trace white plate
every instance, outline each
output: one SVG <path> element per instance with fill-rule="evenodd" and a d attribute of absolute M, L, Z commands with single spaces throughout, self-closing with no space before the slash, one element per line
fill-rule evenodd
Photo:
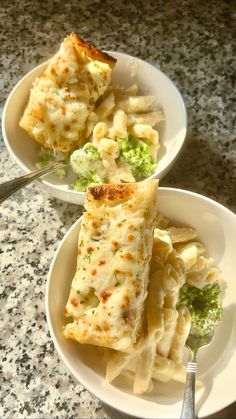
<path fill-rule="evenodd" d="M 156 177 L 160 179 L 168 172 L 176 159 L 183 145 L 186 134 L 187 126 L 187 119 L 185 106 L 181 95 L 176 87 L 167 76 L 158 69 L 146 62 L 122 53 L 114 52 L 108 52 L 118 60 L 113 72 L 112 81 L 121 85 L 128 86 L 136 81 L 144 94 L 150 94 L 156 97 L 157 102 L 163 110 L 165 115 L 165 121 L 161 122 L 158 128 L 161 146 L 159 153 L 159 161 L 157 169 L 151 178 Z M 27 173 L 35 169 L 35 164 L 38 160 L 37 153 L 39 146 L 36 142 L 32 140 L 24 130 L 18 126 L 29 96 L 29 92 L 33 82 L 42 72 L 46 64 L 44 63 L 34 69 L 21 79 L 12 91 L 5 105 L 2 118 L 2 128 L 5 144 L 11 156 L 23 171 Z M 69 187 L 72 177 L 70 176 L 62 180 L 53 175 L 49 175 L 40 182 L 44 190 L 54 197 L 76 204 L 83 204 L 85 199 L 85 193 L 73 191 Z M 135 59 L 137 72 L 134 80 L 131 77 L 132 65 Z"/>
<path fill-rule="evenodd" d="M 196 399 L 198 415 L 202 417 L 216 412 L 236 400 L 236 380 L 235 376 L 236 366 L 236 341 L 235 337 L 236 297 L 236 269 L 235 260 L 236 238 L 236 216 L 227 209 L 214 201 L 191 192 L 168 188 L 159 188 L 158 195 L 158 210 L 172 220 L 196 228 L 198 232 L 199 239 L 206 245 L 208 252 L 215 260 L 215 264 L 220 267 L 228 285 L 224 302 L 224 313 L 222 323 L 217 327 L 215 339 L 211 345 L 201 350 L 199 354 L 199 375 L 204 384 L 203 388 L 197 391 Z M 48 324 L 52 338 L 59 355 L 75 378 L 80 382 L 92 393 L 111 406 L 128 414 L 144 418 L 176 418 L 180 417 L 183 392 L 184 388 L 182 384 L 171 382 L 165 384 L 158 383 L 151 394 L 144 396 L 133 395 L 125 382 L 119 379 L 112 385 L 105 382 L 104 377 L 105 368 L 93 345 L 84 345 L 65 339 L 62 334 L 62 327 L 65 323 L 63 309 L 68 298 L 70 285 L 76 268 L 77 242 L 81 221 L 81 217 L 71 228 L 62 241 L 52 262 L 48 278 L 46 297 L 46 311 Z"/>

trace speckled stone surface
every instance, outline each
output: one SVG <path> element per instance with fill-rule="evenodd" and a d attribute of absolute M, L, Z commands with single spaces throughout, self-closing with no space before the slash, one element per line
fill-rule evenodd
<path fill-rule="evenodd" d="M 231 209 L 236 210 L 236 144 L 233 119 L 235 54 L 233 50 L 235 35 L 232 31 L 236 24 L 236 7 L 234 1 L 148 1 L 67 1 L 55 0 L 47 1 L 33 0 L 10 1 L 0 0 L 1 37 L 0 48 L 0 93 L 1 107 L 15 84 L 25 73 L 49 57 L 55 52 L 66 33 L 73 30 L 102 48 L 123 51 L 146 60 L 158 67 L 174 81 L 183 95 L 188 111 L 188 137 L 183 151 L 169 174 L 162 180 L 161 184 L 195 191 L 217 200 Z M 81 214 L 82 208 L 49 198 L 41 193 L 36 183 L 15 194 L 1 205 L 0 219 L 1 241 L 0 251 L 1 263 L 0 306 L 1 315 L 0 350 L 0 418 L 121 418 L 126 416 L 103 404 L 73 379 L 57 356 L 46 323 L 44 300 L 47 274 L 55 250 L 66 231 Z M 1 141 L 0 156 L 1 161 L 0 170 L 1 182 L 20 175 L 21 171 L 10 158 L 5 147 Z M 217 418 L 232 418 L 236 416 L 236 404 L 213 416 Z"/>

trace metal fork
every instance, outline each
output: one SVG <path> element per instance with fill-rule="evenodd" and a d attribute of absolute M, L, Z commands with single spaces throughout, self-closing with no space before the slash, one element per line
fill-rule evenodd
<path fill-rule="evenodd" d="M 62 160 L 64 161 L 59 161 L 51 164 L 40 169 L 34 171 L 27 174 L 6 182 L 1 184 L 0 185 L 0 203 L 1 203 L 10 196 L 18 190 L 25 186 L 34 180 L 49 173 L 66 165 L 68 165 L 68 161 Z"/>
<path fill-rule="evenodd" d="M 200 348 L 208 345 L 212 342 L 214 335 L 214 329 L 211 332 L 203 336 L 198 335 L 190 334 L 187 340 L 186 345 L 190 351 L 189 360 L 187 366 L 187 372 L 185 388 L 183 401 L 181 415 L 181 419 L 196 419 L 195 410 L 195 386 L 197 371 L 197 353 Z"/>

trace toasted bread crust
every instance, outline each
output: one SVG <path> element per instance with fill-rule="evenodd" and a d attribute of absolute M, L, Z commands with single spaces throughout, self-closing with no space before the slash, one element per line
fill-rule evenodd
<path fill-rule="evenodd" d="M 91 198 L 93 200 L 100 201 L 109 200 L 107 201 L 121 200 L 126 199 L 132 196 L 135 192 L 137 188 L 137 184 L 99 184 L 101 185 L 97 185 L 88 187 L 87 192 L 87 196 L 88 202 Z"/>
<path fill-rule="evenodd" d="M 95 103 L 104 93 L 110 84 L 112 68 L 117 61 L 105 53 L 97 49 L 82 39 L 73 32 L 65 38 L 57 52 L 48 63 L 42 74 L 34 83 L 31 90 L 29 100 L 20 122 L 20 127 L 24 129 L 34 140 L 50 149 L 57 149 L 64 153 L 67 153 L 83 145 L 83 135 L 89 115 L 95 107 Z"/>
<path fill-rule="evenodd" d="M 103 346 L 127 353 L 133 352 L 140 338 L 143 328 L 143 315 L 149 277 L 149 270 L 153 244 L 153 234 L 157 209 L 157 180 L 151 179 L 139 183 L 91 185 L 87 190 L 87 200 L 85 206 L 86 211 L 82 220 L 78 243 L 77 269 L 71 285 L 70 294 L 65 309 L 65 316 L 73 318 L 72 322 L 66 324 L 63 333 L 66 338 L 74 339 L 81 343 Z"/>
<path fill-rule="evenodd" d="M 86 41 L 81 38 L 76 34 L 73 32 L 68 35 L 68 37 L 71 41 L 72 42 L 74 47 L 80 56 L 86 57 L 89 61 L 90 59 L 94 60 L 97 60 L 108 64 L 112 67 L 115 65 L 117 60 L 106 53 L 98 49 Z"/>

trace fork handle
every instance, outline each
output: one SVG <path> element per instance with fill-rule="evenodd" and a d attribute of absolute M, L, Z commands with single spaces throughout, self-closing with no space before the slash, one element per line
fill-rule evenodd
<path fill-rule="evenodd" d="M 62 167 L 68 164 L 64 161 L 59 161 L 34 171 L 22 176 L 6 182 L 1 184 L 0 185 L 0 203 L 1 203 L 10 196 L 14 193 L 21 188 L 25 186 L 34 180 L 49 173 L 54 170 Z"/>
<path fill-rule="evenodd" d="M 196 418 L 195 413 L 195 387 L 197 368 L 197 362 L 188 362 L 187 367 L 187 371 L 186 382 L 183 401 L 181 415 L 181 419 L 194 419 Z"/>

